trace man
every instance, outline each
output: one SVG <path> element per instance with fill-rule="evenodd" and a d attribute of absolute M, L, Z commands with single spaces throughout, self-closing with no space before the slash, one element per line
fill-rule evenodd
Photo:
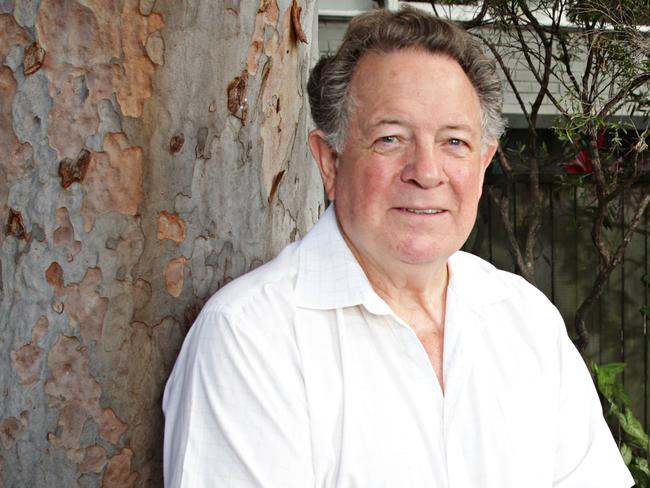
<path fill-rule="evenodd" d="M 332 205 L 303 240 L 288 247 L 275 260 L 226 286 L 208 302 L 188 336 L 165 391 L 165 480 L 168 487 L 387 488 L 625 488 L 633 484 L 604 420 L 588 371 L 568 338 L 560 315 L 544 296 L 519 277 L 499 271 L 478 258 L 458 251 L 473 227 L 484 175 L 502 131 L 500 86 L 493 66 L 473 39 L 456 26 L 410 9 L 396 13 L 375 10 L 353 20 L 338 53 L 317 63 L 308 85 L 316 127 L 308 139 Z"/>

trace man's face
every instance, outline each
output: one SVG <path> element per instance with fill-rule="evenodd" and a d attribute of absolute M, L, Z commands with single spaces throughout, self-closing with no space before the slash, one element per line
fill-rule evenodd
<path fill-rule="evenodd" d="M 485 171 L 495 150 L 494 146 L 482 152 L 479 99 L 471 83 L 458 63 L 450 58 L 417 50 L 403 50 L 387 54 L 367 54 L 359 61 L 351 86 L 352 110 L 344 148 L 338 156 L 326 157 L 319 161 L 327 195 L 334 203 L 339 224 L 348 242 L 361 257 L 383 265 L 442 263 L 465 242 L 474 224 Z"/>

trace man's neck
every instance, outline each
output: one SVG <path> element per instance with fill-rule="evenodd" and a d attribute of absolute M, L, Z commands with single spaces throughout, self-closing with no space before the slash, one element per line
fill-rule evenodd
<path fill-rule="evenodd" d="M 442 331 L 444 323 L 446 296 L 449 275 L 446 261 L 441 263 L 431 263 L 427 265 L 412 265 L 405 263 L 392 263 L 388 261 L 381 262 L 361 253 L 347 237 L 343 234 L 346 243 L 360 265 L 374 290 L 391 308 L 397 315 L 414 329 L 416 333 L 433 330 Z"/>

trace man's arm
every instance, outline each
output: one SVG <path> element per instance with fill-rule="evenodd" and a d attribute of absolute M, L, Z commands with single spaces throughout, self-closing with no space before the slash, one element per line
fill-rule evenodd
<path fill-rule="evenodd" d="M 165 417 L 164 473 L 166 488 L 199 488 L 204 487 L 257 488 L 261 487 L 304 488 L 314 485 L 308 416 L 299 357 L 288 327 L 277 327 L 270 316 L 264 317 L 265 323 L 251 323 L 250 316 L 246 319 L 220 312 L 207 312 L 200 315 L 188 336 L 166 387 L 163 403 Z"/>
<path fill-rule="evenodd" d="M 578 352 L 564 331 L 560 339 L 561 363 L 561 381 L 558 426 L 558 446 L 556 453 L 554 488 L 629 488 L 635 484 L 623 461 L 610 431 L 603 417 L 601 405 L 589 372 Z"/>

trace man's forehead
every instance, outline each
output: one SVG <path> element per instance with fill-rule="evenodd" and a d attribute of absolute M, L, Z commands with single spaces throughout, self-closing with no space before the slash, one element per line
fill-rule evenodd
<path fill-rule="evenodd" d="M 388 74 L 395 76 L 399 75 L 407 67 L 398 62 L 415 54 L 420 59 L 420 63 L 428 61 L 443 66 L 455 65 L 458 69 L 464 73 L 463 69 L 456 59 L 445 53 L 441 52 L 433 52 L 417 47 L 399 49 L 384 51 L 370 51 L 362 55 L 357 61 L 353 73 L 352 83 L 360 72 L 364 72 L 366 69 L 375 70 L 381 65 L 385 65 L 384 70 Z"/>
<path fill-rule="evenodd" d="M 431 85 L 448 82 L 448 87 L 454 90 L 466 90 L 478 98 L 475 88 L 460 65 L 455 59 L 443 54 L 429 52 L 419 49 L 405 49 L 381 53 L 374 52 L 363 55 L 357 63 L 351 81 L 349 94 L 354 101 L 359 101 L 364 98 L 372 98 L 384 92 L 400 92 L 409 98 L 424 97 Z"/>
<path fill-rule="evenodd" d="M 365 60 L 352 84 L 350 94 L 350 111 L 351 121 L 363 131 L 373 130 L 384 125 L 411 127 L 415 126 L 427 129 L 438 130 L 445 129 L 463 131 L 472 134 L 480 134 L 480 103 L 474 87 L 456 62 L 447 57 L 425 53 L 423 57 L 419 55 L 406 60 L 399 57 L 400 52 L 377 56 Z M 434 61 L 426 67 L 427 60 Z M 455 70 L 453 62 L 458 66 Z"/>

